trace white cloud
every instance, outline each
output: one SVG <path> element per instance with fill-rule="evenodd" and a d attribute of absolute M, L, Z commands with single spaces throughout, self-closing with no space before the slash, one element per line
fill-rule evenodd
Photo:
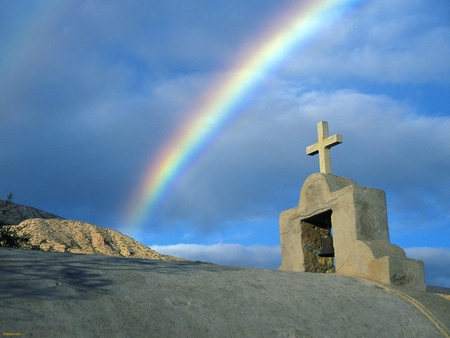
<path fill-rule="evenodd" d="M 412 258 L 422 260 L 425 266 L 425 270 L 426 284 L 433 286 L 441 286 L 450 288 L 450 248 L 442 248 L 420 247 L 414 247 L 405 249 L 408 258 Z"/>
<path fill-rule="evenodd" d="M 217 142 L 172 194 L 166 217 L 183 217 L 195 219 L 198 225 L 203 218 L 207 227 L 222 227 L 227 222 L 258 217 L 274 216 L 273 211 L 287 209 L 297 202 L 296 197 L 289 201 L 292 190 L 297 197 L 303 180 L 318 167 L 317 159 L 305 155 L 305 147 L 317 141 L 316 123 L 322 119 L 330 122 L 330 132 L 344 134 L 344 143 L 332 150 L 334 174 L 354 178 L 361 185 L 387 190 L 396 199 L 389 201 L 390 207 L 399 212 L 411 208 L 410 219 L 417 218 L 418 212 L 429 213 L 443 221 L 445 217 L 440 216 L 450 200 L 442 182 L 450 180 L 450 172 L 444 168 L 450 167 L 450 148 L 441 145 L 450 142 L 450 118 L 418 116 L 409 103 L 395 100 L 385 95 L 369 95 L 352 90 L 296 92 L 294 86 L 284 85 L 277 91 L 267 93 L 256 99 L 228 130 L 218 137 Z M 436 152 L 429 149 L 441 149 Z"/>
<path fill-rule="evenodd" d="M 158 245 L 149 246 L 154 250 L 163 254 L 167 254 L 191 260 L 195 260 L 224 265 L 276 269 L 281 265 L 281 255 L 279 246 L 264 246 L 258 245 L 246 246 L 238 244 L 225 244 L 220 243 L 211 245 L 185 244 L 179 244 L 162 246 Z"/>
<path fill-rule="evenodd" d="M 155 245 L 149 246 L 154 250 L 160 253 L 167 254 L 191 260 L 196 260 L 224 265 L 277 269 L 281 264 L 281 254 L 279 246 L 264 246 L 258 245 L 246 246 L 238 244 L 226 244 L 219 243 L 211 245 L 185 244 L 165 245 Z M 446 248 L 417 247 L 405 249 L 408 258 L 423 260 L 425 267 L 426 285 L 437 286 L 450 287 L 450 249 Z"/>
<path fill-rule="evenodd" d="M 338 23 L 328 31 L 323 33 L 307 50 L 301 50 L 300 54 L 288 62 L 286 76 L 304 77 L 311 74 L 316 77 L 320 74 L 329 78 L 369 79 L 375 81 L 400 83 L 405 81 L 418 83 L 433 81 L 439 81 L 448 82 L 450 67 L 447 56 L 450 52 L 450 23 L 448 19 L 450 12 L 448 6 L 442 6 L 441 11 L 434 11 L 430 12 L 428 3 L 420 1 L 400 2 L 396 4 L 391 1 L 375 1 L 369 5 L 362 8 Z"/>

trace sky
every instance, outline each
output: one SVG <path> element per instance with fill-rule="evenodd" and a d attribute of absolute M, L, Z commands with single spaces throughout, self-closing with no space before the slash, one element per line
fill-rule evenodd
<path fill-rule="evenodd" d="M 0 13 L 0 199 L 13 192 L 13 202 L 34 207 L 65 217 L 117 230 L 162 253 L 214 263 L 276 269 L 281 263 L 278 217 L 281 212 L 297 206 L 302 183 L 311 174 L 319 171 L 318 157 L 306 156 L 305 148 L 317 141 L 317 122 L 328 121 L 330 134 L 341 133 L 344 142 L 331 150 L 333 174 L 350 178 L 361 185 L 386 191 L 391 242 L 404 248 L 408 257 L 425 261 L 426 284 L 450 287 L 450 3 L 446 0 L 403 0 L 329 1 L 255 0 L 51 1 L 1 1 Z"/>

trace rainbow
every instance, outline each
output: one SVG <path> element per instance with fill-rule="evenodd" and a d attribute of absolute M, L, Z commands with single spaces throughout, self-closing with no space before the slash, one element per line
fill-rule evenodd
<path fill-rule="evenodd" d="M 158 204 L 175 184 L 199 158 L 209 145 L 236 117 L 239 113 L 238 107 L 242 102 L 263 79 L 268 73 L 289 56 L 292 51 L 307 43 L 312 37 L 329 24 L 337 20 L 355 4 L 356 0 L 311 0 L 296 2 L 294 6 L 290 7 L 258 41 L 262 41 L 259 46 L 250 46 L 247 53 L 242 56 L 230 67 L 231 71 L 217 82 L 217 86 L 198 102 L 188 122 L 183 124 L 174 134 L 170 135 L 169 140 L 160 150 L 158 155 L 151 161 L 146 170 L 143 179 L 139 184 L 139 191 L 134 195 L 131 210 L 125 222 L 128 229 L 144 226 L 144 221 L 149 219 Z"/>

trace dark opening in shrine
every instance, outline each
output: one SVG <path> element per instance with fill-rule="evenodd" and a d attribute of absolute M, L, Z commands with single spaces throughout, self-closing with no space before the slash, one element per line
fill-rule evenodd
<path fill-rule="evenodd" d="M 330 242 L 332 237 L 331 230 L 332 226 L 331 219 L 332 210 L 329 210 L 306 219 L 301 220 L 302 243 L 302 247 L 304 255 L 304 267 L 306 272 L 325 273 L 334 273 L 335 269 L 333 262 L 334 250 L 331 243 Z M 323 253 L 322 248 L 324 240 L 332 247 L 327 247 L 333 255 L 325 254 L 326 257 L 320 257 L 319 254 Z"/>

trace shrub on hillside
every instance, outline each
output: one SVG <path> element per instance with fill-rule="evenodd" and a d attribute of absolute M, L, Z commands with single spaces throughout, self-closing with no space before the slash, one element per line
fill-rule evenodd
<path fill-rule="evenodd" d="M 29 242 L 31 236 L 26 234 L 24 235 L 19 235 L 15 226 L 13 225 L 8 225 L 6 220 L 11 211 L 13 193 L 10 193 L 5 201 L 1 201 L 0 210 L 0 246 L 6 247 L 19 248 L 30 247 Z M 32 245 L 31 247 L 33 250 L 34 248 Z"/>

